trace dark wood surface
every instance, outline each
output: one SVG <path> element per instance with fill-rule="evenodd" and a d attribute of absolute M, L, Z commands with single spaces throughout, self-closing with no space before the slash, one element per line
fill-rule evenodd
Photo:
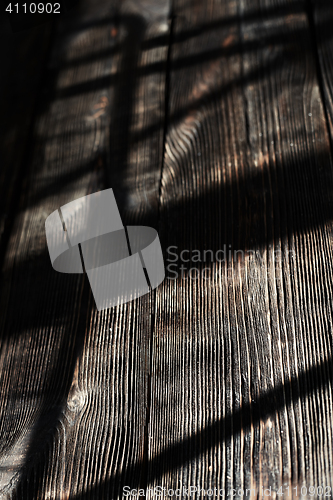
<path fill-rule="evenodd" d="M 271 488 L 273 498 L 300 498 L 314 498 L 310 486 L 333 487 L 332 390 L 332 146 L 333 142 L 331 5 L 325 1 L 223 0 L 84 1 L 53 26 L 45 25 L 16 36 L 14 64 L 1 48 L 7 75 L 1 86 L 0 106 L 11 127 L 0 143 L 4 160 L 1 175 L 1 225 L 0 366 L 0 497 L 7 499 L 123 499 L 123 486 L 147 490 L 146 499 L 154 499 L 153 487 L 218 489 L 237 498 L 262 498 L 262 489 Z M 53 271 L 46 247 L 44 221 L 51 212 L 69 201 L 112 186 L 124 224 L 144 224 L 158 229 L 167 267 L 171 263 L 169 249 L 185 258 L 211 251 L 206 262 L 175 262 L 162 285 L 151 293 L 128 304 L 97 313 L 87 278 Z M 221 261 L 220 249 L 237 253 L 235 258 Z M 1 36 L 8 44 L 15 36 L 7 33 Z M 28 81 L 21 94 L 19 79 Z M 205 498 L 204 493 L 195 492 L 191 498 Z"/>
<path fill-rule="evenodd" d="M 171 66 L 170 109 L 162 192 L 161 235 L 164 246 L 177 245 L 179 254 L 182 249 L 217 250 L 225 244 L 233 250 L 257 252 L 235 262 L 202 264 L 218 276 L 215 284 L 205 280 L 202 272 L 197 280 L 166 281 L 158 291 L 157 308 L 158 324 L 155 335 L 153 365 L 154 380 L 151 436 L 161 435 L 161 440 L 152 440 L 150 476 L 155 483 L 169 487 L 199 485 L 231 491 L 235 489 L 282 489 L 330 483 L 332 474 L 331 323 L 331 243 L 330 239 L 332 168 L 328 133 L 316 68 L 316 55 L 311 37 L 306 5 L 291 3 L 258 2 L 190 2 L 177 2 Z"/>
<path fill-rule="evenodd" d="M 0 155 L 1 160 L 0 183 L 0 251 L 2 258 L 11 229 L 13 217 L 20 199 L 19 194 L 22 187 L 22 182 L 30 159 L 33 128 L 36 113 L 37 97 L 44 85 L 43 76 L 43 64 L 47 61 L 51 32 L 50 25 L 39 26 L 27 32 L 12 34 L 8 20 L 3 10 L 0 15 L 0 50 L 1 68 L 0 91 Z"/>

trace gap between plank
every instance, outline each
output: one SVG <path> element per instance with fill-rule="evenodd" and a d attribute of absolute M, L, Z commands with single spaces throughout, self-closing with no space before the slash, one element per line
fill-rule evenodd
<path fill-rule="evenodd" d="M 333 156 L 333 144 L 329 124 L 330 122 L 326 105 L 325 91 L 324 89 L 325 87 L 321 68 L 320 64 L 319 45 L 317 39 L 316 27 L 314 17 L 314 10 L 312 0 L 306 0 L 306 14 L 308 19 L 309 29 L 311 40 L 312 45 L 314 53 L 316 72 L 319 90 L 320 96 L 323 106 L 326 125 L 326 129 L 329 137 L 331 157 Z"/>

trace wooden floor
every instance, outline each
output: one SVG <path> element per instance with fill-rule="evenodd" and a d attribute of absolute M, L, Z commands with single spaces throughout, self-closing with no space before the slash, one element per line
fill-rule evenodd
<path fill-rule="evenodd" d="M 332 357 L 333 285 L 333 4 L 331 0 L 172 0 L 82 0 L 81 4 L 52 25 L 43 25 L 14 35 L 4 30 L 0 35 L 1 84 L 0 254 L 2 271 L 0 306 L 0 497 L 4 499 L 41 500 L 139 498 L 128 489 L 144 489 L 146 499 L 169 498 L 155 495 L 152 488 L 182 489 L 176 498 L 274 498 L 327 498 L 333 495 Z M 150 294 L 121 306 L 97 313 L 86 276 L 59 274 L 52 269 L 46 245 L 44 224 L 47 216 L 65 203 L 107 187 L 113 188 L 124 225 L 143 224 L 158 229 L 167 267 L 171 262 L 170 249 L 179 258 L 161 286 Z M 185 262 L 181 273 L 181 251 L 183 256 L 213 254 L 206 262 Z M 218 250 L 237 251 L 236 259 L 218 259 Z"/>

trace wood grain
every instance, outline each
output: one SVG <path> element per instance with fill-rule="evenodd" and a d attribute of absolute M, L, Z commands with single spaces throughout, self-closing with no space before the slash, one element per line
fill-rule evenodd
<path fill-rule="evenodd" d="M 87 282 L 81 276 L 63 275 L 53 271 L 48 257 L 44 232 L 44 222 L 47 215 L 66 202 L 102 188 L 104 184 L 104 167 L 109 134 L 109 106 L 113 67 L 112 62 L 116 47 L 115 26 L 115 4 L 107 2 L 85 2 L 80 12 L 75 11 L 58 26 L 49 63 L 47 82 L 40 100 L 34 131 L 34 145 L 30 168 L 5 260 L 2 296 L 1 379 L 1 490 L 4 498 L 65 498 L 78 496 L 98 485 L 98 494 L 115 496 L 111 490 L 119 488 L 119 484 L 108 485 L 108 479 L 142 456 L 143 437 L 140 441 L 140 402 L 133 389 L 136 366 L 135 350 L 138 343 L 134 304 L 105 315 L 96 313 Z"/>
<path fill-rule="evenodd" d="M 147 411 L 150 394 L 150 351 L 154 298 L 150 295 L 117 308 L 97 313 L 88 283 L 82 276 L 66 275 L 54 272 L 49 261 L 44 233 L 44 221 L 48 214 L 68 201 L 109 186 L 113 188 L 124 223 L 156 225 L 163 150 L 165 99 L 165 74 L 168 46 L 168 1 L 157 4 L 123 2 L 120 8 L 116 3 L 87 1 L 57 26 L 44 91 L 39 103 L 30 168 L 25 180 L 25 186 L 4 262 L 4 284 L 0 301 L 2 324 L 0 355 L 1 359 L 1 496 L 9 499 L 122 498 L 122 485 L 145 486 L 147 479 Z"/>
<path fill-rule="evenodd" d="M 106 116 L 93 117 L 97 109 L 105 108 L 105 97 L 109 91 L 109 84 L 101 88 L 94 84 L 110 73 L 110 62 L 98 59 L 98 51 L 115 45 L 110 35 L 113 22 L 109 19 L 102 30 L 84 26 L 85 16 L 92 11 L 92 3 L 86 2 L 81 13 L 74 11 L 72 15 L 60 22 L 56 32 L 43 88 L 39 95 L 38 109 L 32 137 L 33 144 L 29 167 L 24 179 L 24 187 L 4 263 L 1 302 L 1 435 L 1 492 L 4 498 L 63 498 L 71 488 L 85 488 L 84 480 L 79 475 L 80 483 L 77 487 L 77 467 L 75 458 L 80 460 L 82 455 L 74 453 L 79 423 L 87 417 L 99 395 L 99 391 L 89 392 L 91 385 L 79 368 L 87 363 L 90 369 L 85 343 L 94 345 L 99 340 L 96 335 L 88 336 L 92 305 L 89 290 L 82 276 L 57 274 L 51 267 L 46 245 L 44 223 L 47 216 L 61 205 L 101 187 L 102 158 L 108 121 Z M 114 5 L 100 3 L 94 14 L 96 21 L 114 15 Z M 62 90 L 90 80 L 90 89 L 70 96 L 61 96 Z M 88 63 L 73 67 L 64 65 L 93 51 L 96 57 Z"/>
<path fill-rule="evenodd" d="M 149 457 L 149 486 L 171 488 L 194 487 L 218 489 L 241 498 L 262 498 L 262 490 L 283 491 L 286 498 L 296 498 L 296 488 L 325 485 L 332 487 L 332 273 L 331 221 L 332 163 L 327 125 L 318 80 L 315 48 L 311 39 L 307 3 L 287 1 L 179 1 L 174 4 L 175 24 L 171 52 L 170 100 L 161 194 L 160 233 L 164 250 L 173 245 L 178 258 L 182 250 L 213 250 L 214 261 L 185 263 L 187 269 L 194 267 L 191 281 L 186 270 L 181 277 L 180 260 L 175 264 L 179 274 L 176 280 L 168 280 L 157 290 L 152 372 L 153 377 Z M 215 253 L 225 247 L 238 255 L 220 263 Z M 197 492 L 195 498 L 204 498 L 204 494 Z M 151 490 L 146 498 L 155 498 Z M 205 279 L 208 273 L 216 279 Z"/>
<path fill-rule="evenodd" d="M 332 45 L 333 47 L 332 34 L 330 28 L 333 15 L 333 11 L 332 4 L 324 0 L 315 1 L 311 0 L 308 5 L 309 12 L 309 16 L 311 20 L 312 33 L 318 56 L 318 69 L 325 107 L 326 115 L 329 126 L 331 142 L 331 149 L 333 142 L 333 89 L 331 76 L 332 74 Z"/>
<path fill-rule="evenodd" d="M 7 499 L 123 499 L 123 488 L 216 488 L 239 498 L 262 498 L 262 491 L 271 488 L 273 497 L 283 489 L 283 498 L 299 498 L 300 490 L 314 486 L 332 486 L 332 191 L 330 59 L 330 38 L 322 1 L 312 12 L 309 1 L 239 0 L 176 0 L 171 10 L 170 2 L 149 0 L 114 2 L 84 0 L 80 8 L 58 23 L 32 129 L 30 105 L 25 110 L 32 143 L 4 262 L 0 304 L 0 389 L 0 496 Z M 57 273 L 51 268 L 44 235 L 44 218 L 63 203 L 106 187 L 113 187 L 124 224 L 151 225 L 159 230 L 167 266 L 171 263 L 168 248 L 185 259 L 209 251 L 206 262 L 176 262 L 162 286 L 147 296 L 117 308 L 97 314 L 88 283 L 83 277 Z M 6 158 L 15 157 L 16 138 L 6 144 Z M 196 490 L 192 498 L 208 497 Z M 155 499 L 153 490 L 147 491 L 146 498 Z M 15 135 L 26 131 L 13 126 Z"/>

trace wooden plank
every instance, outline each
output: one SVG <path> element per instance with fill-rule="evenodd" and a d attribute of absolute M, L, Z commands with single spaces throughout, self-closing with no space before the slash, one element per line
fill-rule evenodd
<path fill-rule="evenodd" d="M 44 235 L 44 222 L 47 215 L 68 201 L 109 186 L 113 188 L 124 224 L 138 223 L 153 225 L 158 213 L 158 199 L 163 150 L 165 92 L 165 68 L 168 46 L 168 3 L 163 1 L 156 9 L 156 4 L 123 2 L 115 25 L 115 3 L 85 1 L 80 12 L 74 12 L 58 26 L 51 55 L 45 96 L 41 101 L 35 128 L 31 165 L 4 263 L 4 285 L 0 302 L 2 325 L 0 353 L 2 370 L 0 381 L 1 393 L 1 492 L 4 498 L 77 498 L 122 498 L 122 487 L 128 483 L 136 487 L 147 484 L 147 428 L 146 423 L 150 381 L 150 351 L 153 296 L 149 295 L 120 307 L 97 314 L 87 281 L 80 276 L 59 274 L 51 268 Z M 125 92 L 126 99 L 119 103 L 128 76 L 132 79 Z"/>
<path fill-rule="evenodd" d="M 85 2 L 80 14 L 75 12 L 59 25 L 50 62 L 48 93 L 41 103 L 35 129 L 31 170 L 26 180 L 27 187 L 20 201 L 20 213 L 16 220 L 4 266 L 5 283 L 1 300 L 2 322 L 1 362 L 3 367 L 1 377 L 2 450 L 1 471 L 1 489 L 4 496 L 20 498 L 62 498 L 78 494 L 98 484 L 103 492 L 107 486 L 105 480 L 127 461 L 135 460 L 141 452 L 140 445 L 130 443 L 127 436 L 140 425 L 135 394 L 131 394 L 133 360 L 129 354 L 135 335 L 132 305 L 105 316 L 96 314 L 89 289 L 81 276 L 61 275 L 52 270 L 46 248 L 44 222 L 47 215 L 62 204 L 103 187 L 103 160 L 107 146 L 109 120 L 107 115 L 112 71 L 112 60 L 116 42 L 113 36 L 115 5 L 108 2 Z"/>
<path fill-rule="evenodd" d="M 121 50 L 116 66 L 115 90 L 112 98 L 110 132 L 110 149 L 107 164 L 107 176 L 108 186 L 113 187 L 124 225 L 145 225 L 158 227 L 159 193 L 163 153 L 165 102 L 166 65 L 169 39 L 169 2 L 164 0 L 150 2 L 146 0 L 123 2 L 119 13 L 119 43 Z M 123 487 L 128 486 L 137 490 L 145 489 L 147 481 L 148 433 L 147 422 L 150 406 L 150 386 L 151 340 L 152 324 L 154 320 L 154 294 L 149 294 L 125 306 L 125 314 L 131 323 L 132 329 L 127 348 L 124 352 L 119 354 L 119 361 L 126 363 L 127 371 L 119 385 L 119 398 L 128 398 L 131 402 L 128 419 L 123 424 L 123 442 L 119 443 L 119 457 L 110 454 L 110 458 L 104 462 L 113 468 L 102 484 L 97 482 L 87 490 L 91 498 L 123 498 Z M 129 335 L 122 331 L 122 324 L 114 327 L 116 337 Z M 118 402 L 113 411 L 121 422 L 121 406 Z M 110 383 L 110 390 L 113 390 L 114 383 Z"/>
<path fill-rule="evenodd" d="M 262 491 L 271 488 L 273 498 L 278 491 L 288 498 L 298 498 L 301 486 L 332 486 L 332 277 L 331 220 L 332 164 L 327 126 L 317 78 L 316 65 L 305 2 L 243 1 L 179 1 L 174 4 L 175 23 L 171 56 L 170 100 L 161 194 L 160 233 L 164 250 L 171 246 L 178 259 L 173 269 L 179 273 L 177 279 L 167 279 L 157 292 L 153 352 L 148 486 L 170 489 L 197 487 L 216 490 L 241 498 L 262 498 Z M 231 258 L 218 262 L 226 256 L 215 252 L 226 249 L 232 251 Z M 182 255 L 187 259 L 192 251 L 193 262 L 181 262 L 180 253 L 190 250 Z M 213 250 L 202 263 L 204 250 Z M 206 494 L 197 492 L 193 497 L 204 498 Z M 188 269 L 197 268 L 190 279 Z M 147 498 L 154 498 L 153 491 L 148 491 Z M 186 267 L 182 277 L 181 263 Z M 166 258 L 175 259 L 167 251 Z"/>
<path fill-rule="evenodd" d="M 320 0 L 316 2 L 312 0 L 309 4 L 309 16 L 312 29 L 313 43 L 318 53 L 318 71 L 324 99 L 326 114 L 329 125 L 331 144 L 331 149 L 333 144 L 333 88 L 331 76 L 332 74 L 332 50 L 333 42 L 330 28 L 333 15 L 333 7 L 330 1 Z"/>
<path fill-rule="evenodd" d="M 65 203 L 102 187 L 101 170 L 108 121 L 106 114 L 95 117 L 98 110 L 105 109 L 105 99 L 109 92 L 109 85 L 97 86 L 100 80 L 110 74 L 110 58 L 100 60 L 97 52 L 114 47 L 115 42 L 109 35 L 113 26 L 114 4 L 100 3 L 84 2 L 81 13 L 76 11 L 59 23 L 47 69 L 47 77 L 40 96 L 32 138 L 33 143 L 28 171 L 23 180 L 24 189 L 18 204 L 18 209 L 3 266 L 3 284 L 0 304 L 1 312 L 1 476 L 0 486 L 2 498 L 60 498 L 73 488 L 84 488 L 84 482 L 80 475 L 81 485 L 77 486 L 77 473 L 80 469 L 75 460 L 80 460 L 84 452 L 74 455 L 76 436 L 80 422 L 86 419 L 99 395 L 97 389 L 92 396 L 88 373 L 79 371 L 79 367 L 94 368 L 94 362 L 89 363 L 86 345 L 98 343 L 96 330 L 89 336 L 90 316 L 92 305 L 88 287 L 81 275 L 63 275 L 53 271 L 46 246 L 44 223 L 47 215 Z M 86 91 L 62 97 L 61 92 L 88 80 L 91 86 Z M 85 17 L 93 14 L 97 20 L 105 20 L 104 28 L 84 27 Z M 86 64 L 77 64 L 73 69 L 69 63 L 90 54 L 93 49 L 96 57 Z M 99 344 L 105 348 L 105 337 Z"/>

